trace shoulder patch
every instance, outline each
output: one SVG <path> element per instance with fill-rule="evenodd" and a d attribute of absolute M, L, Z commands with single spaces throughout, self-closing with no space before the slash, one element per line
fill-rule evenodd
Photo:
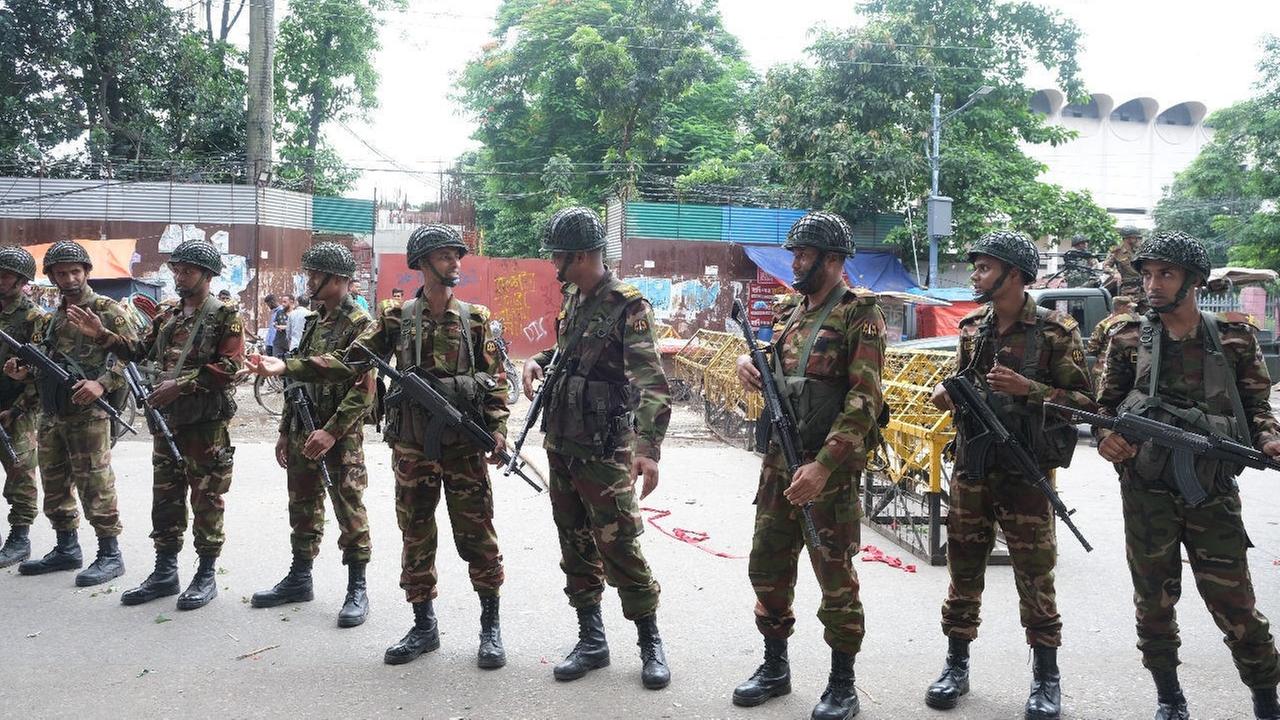
<path fill-rule="evenodd" d="M 498 346 L 496 340 L 491 339 L 486 341 L 484 347 L 484 353 L 492 355 L 496 355 L 498 351 Z"/>
<path fill-rule="evenodd" d="M 617 292 L 628 302 L 630 302 L 643 297 L 643 295 L 639 289 L 632 285 L 623 283 L 617 286 Z"/>
<path fill-rule="evenodd" d="M 883 334 L 880 324 L 874 320 L 867 320 L 862 324 L 859 332 L 862 337 L 872 339 L 879 337 Z"/>
<path fill-rule="evenodd" d="M 481 322 L 487 322 L 491 316 L 491 311 L 486 306 L 477 304 L 472 304 L 472 314 Z"/>
<path fill-rule="evenodd" d="M 1085 362 L 1085 354 L 1081 348 L 1077 347 L 1072 350 L 1071 355 L 1072 361 L 1078 365 L 1083 365 Z"/>
<path fill-rule="evenodd" d="M 647 317 L 642 315 L 635 318 L 631 323 L 631 328 L 633 332 L 640 333 L 647 333 L 651 329 Z"/>
<path fill-rule="evenodd" d="M 1050 310 L 1044 317 L 1046 322 L 1057 325 L 1070 332 L 1078 328 L 1079 324 L 1077 320 L 1072 315 L 1054 310 Z"/>

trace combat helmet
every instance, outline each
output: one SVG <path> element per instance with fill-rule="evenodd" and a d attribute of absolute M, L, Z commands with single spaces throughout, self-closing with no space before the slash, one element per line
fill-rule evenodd
<path fill-rule="evenodd" d="M 1157 233 L 1143 242 L 1139 247 L 1132 262 L 1134 268 L 1140 271 L 1143 263 L 1149 260 L 1163 261 L 1183 268 L 1190 273 L 1198 275 L 1198 285 L 1205 285 L 1212 269 L 1212 264 L 1203 243 L 1198 239 L 1179 231 L 1166 231 Z"/>
<path fill-rule="evenodd" d="M 416 228 L 410 236 L 407 246 L 407 263 L 410 268 L 417 268 L 421 260 L 425 258 L 429 253 L 437 249 L 450 247 L 458 249 L 461 255 L 465 255 L 468 249 L 462 237 L 457 230 L 450 226 L 439 223 L 430 223 Z"/>
<path fill-rule="evenodd" d="M 204 269 L 215 275 L 220 275 L 223 269 L 223 265 L 221 255 L 216 247 L 203 240 L 188 240 L 179 244 L 170 255 L 169 263 L 183 263 L 193 265 Z"/>
<path fill-rule="evenodd" d="M 1136 237 L 1141 238 L 1143 234 L 1141 230 L 1135 226 L 1131 225 L 1127 225 L 1119 228 L 1118 233 L 1121 238 Z"/>
<path fill-rule="evenodd" d="M 783 247 L 788 250 L 794 250 L 800 247 L 813 247 L 822 251 L 840 253 L 850 257 L 854 256 L 856 251 L 852 229 L 844 219 L 835 213 L 827 212 L 811 212 L 794 223 L 788 233 Z"/>
<path fill-rule="evenodd" d="M 589 208 L 577 206 L 562 209 L 554 214 L 544 226 L 542 238 L 542 251 L 547 252 L 586 252 L 603 248 L 606 243 L 606 234 L 604 226 L 597 214 Z"/>
<path fill-rule="evenodd" d="M 306 250 L 301 257 L 301 266 L 303 270 L 314 271 L 349 278 L 355 276 L 356 262 L 350 249 L 340 243 L 325 241 L 316 244 Z"/>
<path fill-rule="evenodd" d="M 63 240 L 55 243 L 45 252 L 42 265 L 44 274 L 48 275 L 52 266 L 65 263 L 74 263 L 83 264 L 87 269 L 91 270 L 93 266 L 89 255 L 83 246 L 73 240 Z"/>
<path fill-rule="evenodd" d="M 31 253 L 21 246 L 1 246 L 0 251 L 0 270 L 6 270 L 22 277 L 29 281 L 33 281 L 35 273 L 35 261 Z"/>
<path fill-rule="evenodd" d="M 1021 233 L 1004 230 L 997 230 L 983 235 L 968 251 L 968 261 L 972 263 L 977 255 L 988 255 L 1007 263 L 1021 271 L 1027 283 L 1034 281 L 1039 271 L 1039 252 L 1030 239 Z"/>

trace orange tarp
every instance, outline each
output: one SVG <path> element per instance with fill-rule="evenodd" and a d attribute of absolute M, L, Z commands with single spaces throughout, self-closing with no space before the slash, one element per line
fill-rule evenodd
<path fill-rule="evenodd" d="M 90 277 L 103 279 L 132 277 L 131 267 L 136 245 L 136 239 L 87 240 L 76 239 L 78 243 L 85 247 L 89 254 L 93 265 Z M 27 250 L 34 256 L 37 268 L 43 267 L 43 257 L 52 243 L 25 246 Z"/>

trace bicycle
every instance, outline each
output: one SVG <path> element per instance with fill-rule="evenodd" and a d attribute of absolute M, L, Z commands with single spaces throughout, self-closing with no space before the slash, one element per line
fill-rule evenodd
<path fill-rule="evenodd" d="M 504 337 L 504 329 L 501 321 L 494 319 L 490 321 L 490 330 L 495 342 L 500 362 L 508 384 L 507 400 L 508 406 L 516 403 L 521 394 L 522 388 L 522 375 L 510 357 L 508 351 L 508 344 Z"/>

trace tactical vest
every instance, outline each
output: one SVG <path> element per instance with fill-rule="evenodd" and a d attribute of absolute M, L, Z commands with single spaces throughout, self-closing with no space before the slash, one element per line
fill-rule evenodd
<path fill-rule="evenodd" d="M 568 318 L 566 331 L 559 341 L 567 343 L 576 335 L 582 335 L 575 357 L 567 358 L 566 372 L 560 375 L 555 386 L 549 389 L 551 402 L 541 418 L 544 432 L 592 449 L 598 457 L 607 457 L 620 448 L 629 447 L 633 437 L 633 413 L 639 403 L 639 391 L 623 378 L 604 378 L 597 368 L 598 363 L 610 346 L 612 333 L 621 323 L 631 303 L 641 297 L 638 291 L 610 275 L 604 284 Z"/>
<path fill-rule="evenodd" d="M 1250 429 L 1236 383 L 1235 373 L 1224 352 L 1216 317 L 1212 313 L 1201 311 L 1202 339 L 1206 354 L 1202 381 L 1205 400 L 1190 407 L 1179 407 L 1168 402 L 1158 392 L 1161 358 L 1162 329 L 1159 323 L 1142 317 L 1134 387 L 1116 409 L 1120 412 L 1131 412 L 1184 429 L 1225 436 L 1249 447 L 1253 446 Z M 1153 443 L 1145 443 L 1139 447 L 1137 456 L 1126 463 L 1132 477 L 1146 487 L 1167 488 L 1173 472 L 1169 464 L 1172 450 Z M 1240 465 L 1198 456 L 1195 463 L 1197 477 L 1206 492 L 1231 491 L 1236 487 L 1235 478 L 1245 469 Z"/>
<path fill-rule="evenodd" d="M 489 374 L 476 371 L 473 339 L 472 306 L 459 300 L 462 336 L 456 375 L 448 375 L 438 368 L 433 371 L 422 369 L 422 314 L 425 303 L 421 297 L 416 297 L 402 305 L 400 332 L 396 342 L 397 363 L 404 374 L 413 373 L 422 376 L 448 401 L 461 412 L 471 414 L 484 426 L 483 409 L 485 393 L 497 383 Z M 385 397 L 387 422 L 383 437 L 388 441 L 423 446 L 431 417 L 427 410 L 404 396 L 398 387 L 393 387 Z M 467 448 L 466 452 L 472 452 L 471 447 L 458 430 L 448 429 L 441 436 L 441 448 Z"/>
<path fill-rule="evenodd" d="M 986 344 L 990 343 L 994 357 L 996 350 L 997 323 L 992 310 L 978 323 L 979 335 L 969 366 L 961 373 L 970 375 L 980 395 L 984 397 L 1002 424 L 1021 441 L 1042 468 L 1069 467 L 1077 442 L 1077 430 L 1073 424 L 1055 416 L 1046 419 L 1042 406 L 1029 403 L 1026 399 L 1002 392 L 991 392 L 984 377 L 978 377 L 976 365 L 980 360 Z M 1034 324 L 1025 330 L 1022 362 L 1017 372 L 1035 382 L 1051 384 L 1052 378 L 1048 371 L 1040 365 L 1040 351 L 1050 310 L 1036 305 L 1036 319 Z M 989 451 L 994 456 L 986 458 L 986 467 L 1016 468 L 1016 460 L 1002 448 L 993 446 Z"/>
<path fill-rule="evenodd" d="M 323 383 L 311 382 L 300 382 L 307 396 L 313 403 L 315 410 L 317 427 L 322 427 L 334 415 L 350 387 L 350 383 L 338 382 Z M 338 307 L 333 310 L 337 317 L 325 336 L 323 345 L 325 352 L 343 348 L 338 342 L 354 324 L 349 314 Z M 319 332 L 320 320 L 318 312 L 313 314 L 307 318 L 299 345 L 299 350 L 304 351 L 309 347 L 315 333 Z M 296 433 L 305 432 L 298 414 L 294 413 L 290 417 L 290 429 Z"/>
<path fill-rule="evenodd" d="M 194 323 L 174 366 L 168 370 L 162 370 L 163 357 L 182 318 L 182 303 L 174 305 L 156 335 L 145 371 L 156 382 L 177 378 L 212 362 L 218 353 L 221 338 L 218 332 L 209 332 L 210 323 L 224 304 L 211 294 L 197 311 Z M 209 392 L 196 392 L 179 395 L 174 401 L 160 410 L 170 427 L 176 427 L 214 421 L 227 421 L 235 415 L 237 407 L 229 386 Z"/>
<path fill-rule="evenodd" d="M 809 360 L 823 325 L 849 289 L 842 283 L 832 289 L 818 312 L 813 328 L 805 341 L 796 367 L 799 374 L 789 375 L 785 373 L 782 358 L 785 339 L 804 314 L 804 302 L 797 305 L 775 342 L 772 354 L 773 370 L 780 396 L 789 406 L 795 421 L 803 455 L 807 457 L 816 455 L 822 447 L 831 428 L 842 411 L 848 391 L 847 377 L 838 381 L 805 377 Z"/>

